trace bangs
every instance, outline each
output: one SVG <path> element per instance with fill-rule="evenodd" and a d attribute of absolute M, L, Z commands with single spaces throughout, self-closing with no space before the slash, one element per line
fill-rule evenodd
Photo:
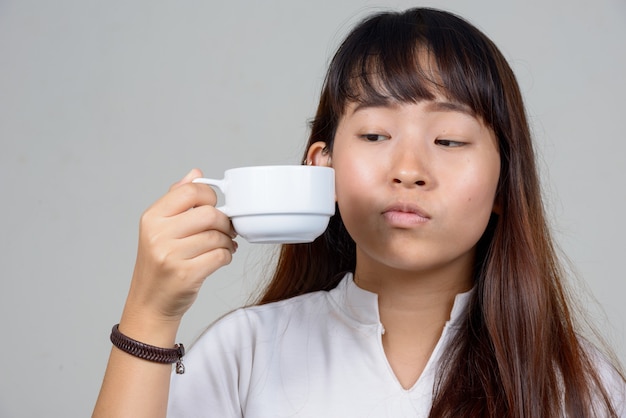
<path fill-rule="evenodd" d="M 439 76 L 439 71 L 428 52 L 418 52 L 424 48 L 413 48 L 414 53 L 407 53 L 396 56 L 389 56 L 389 49 L 384 52 L 375 52 L 369 51 L 357 58 L 347 72 L 348 76 L 341 84 L 338 93 L 338 104 L 343 107 L 349 102 L 375 105 L 380 104 L 385 104 L 392 101 L 404 103 L 412 102 L 416 103 L 422 100 L 432 100 L 439 96 L 449 97 Z"/>
<path fill-rule="evenodd" d="M 338 116 L 343 114 L 348 103 L 384 104 L 393 101 L 405 103 L 415 103 L 440 97 L 467 106 L 490 127 L 494 125 L 494 111 L 497 103 L 503 101 L 497 73 L 497 68 L 491 56 L 493 44 L 475 28 L 460 19 L 450 19 L 450 15 L 440 16 L 436 13 L 423 14 L 418 11 L 414 13 L 400 14 L 382 14 L 369 19 L 341 45 L 331 64 L 330 74 L 334 74 L 334 78 L 326 80 L 330 102 Z"/>

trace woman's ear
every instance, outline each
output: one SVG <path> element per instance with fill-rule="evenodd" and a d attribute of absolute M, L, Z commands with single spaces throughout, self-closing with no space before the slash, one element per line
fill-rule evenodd
<path fill-rule="evenodd" d="M 332 163 L 330 153 L 326 143 L 322 141 L 319 141 L 312 144 L 309 148 L 307 152 L 307 156 L 305 162 L 306 165 L 326 166 L 330 167 Z"/>

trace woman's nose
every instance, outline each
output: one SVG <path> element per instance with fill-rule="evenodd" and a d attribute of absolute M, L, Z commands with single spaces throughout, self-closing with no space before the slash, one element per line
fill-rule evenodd
<path fill-rule="evenodd" d="M 427 156 L 416 150 L 399 150 L 393 164 L 392 175 L 392 182 L 405 187 L 413 187 L 415 186 L 424 187 L 432 185 L 433 181 L 427 162 Z"/>
<path fill-rule="evenodd" d="M 427 182 L 423 179 L 421 179 L 413 180 L 418 176 L 414 176 L 409 173 L 404 173 L 393 179 L 394 183 L 406 185 L 412 185 L 414 184 L 418 186 L 425 186 Z"/>

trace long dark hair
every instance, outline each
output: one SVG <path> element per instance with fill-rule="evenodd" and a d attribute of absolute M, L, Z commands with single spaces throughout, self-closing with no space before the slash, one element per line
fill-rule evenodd
<path fill-rule="evenodd" d="M 562 283 L 562 274 L 545 218 L 532 141 L 521 95 L 513 72 L 496 46 L 477 28 L 451 13 L 430 9 L 417 8 L 400 13 L 391 12 L 374 15 L 361 22 L 347 37 L 332 60 L 324 84 L 317 113 L 311 124 L 310 145 L 318 141 L 326 142 L 331 153 L 337 125 L 349 102 L 387 100 L 410 102 L 431 99 L 440 94 L 470 107 L 496 134 L 501 160 L 501 173 L 496 197 L 499 208 L 478 244 L 474 278 L 476 289 L 463 327 L 450 346 L 440 367 L 433 397 L 432 417 L 484 416 L 495 417 L 542 417 L 553 416 L 592 417 L 601 410 L 610 416 L 616 416 L 607 394 L 576 332 Z M 282 245 L 276 272 L 258 303 L 267 303 L 318 290 L 329 290 L 336 286 L 346 272 L 355 271 L 355 244 L 343 225 L 338 211 L 332 218 L 326 232 L 311 244 Z"/>

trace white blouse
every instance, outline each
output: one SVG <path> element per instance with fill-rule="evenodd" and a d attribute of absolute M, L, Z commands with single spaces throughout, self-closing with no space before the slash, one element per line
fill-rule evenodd
<path fill-rule="evenodd" d="M 225 316 L 210 327 L 191 348 L 185 357 L 186 372 L 182 375 L 172 374 L 168 417 L 217 417 L 221 418 L 238 417 L 254 418 L 267 417 L 360 417 L 427 417 L 431 407 L 435 374 L 440 357 L 457 330 L 472 292 L 456 295 L 450 319 L 445 325 L 442 335 L 418 381 L 408 390 L 402 387 L 391 368 L 384 353 L 381 336 L 384 332 L 379 316 L 377 295 L 359 288 L 354 282 L 351 274 L 347 274 L 336 288 L 328 292 L 320 291 L 269 304 L 239 309 Z M 620 403 L 623 409 L 624 387 L 620 383 Z"/>

